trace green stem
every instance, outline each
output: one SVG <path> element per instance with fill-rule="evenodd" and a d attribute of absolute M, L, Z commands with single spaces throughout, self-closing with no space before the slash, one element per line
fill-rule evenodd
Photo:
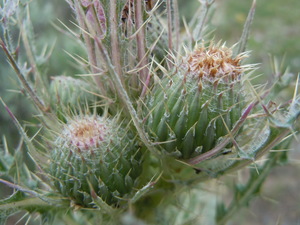
<path fill-rule="evenodd" d="M 173 0 L 173 4 L 174 16 L 173 14 L 174 20 L 174 25 L 176 41 L 175 40 L 175 45 L 174 49 L 176 53 L 177 52 L 179 51 L 180 35 L 180 19 L 178 6 L 178 2 L 177 0 Z"/>
<path fill-rule="evenodd" d="M 49 203 L 46 202 L 40 199 L 41 198 L 36 198 L 31 198 L 23 200 L 10 203 L 5 203 L 7 204 L 0 205 L 0 211 L 3 210 L 7 210 L 17 208 L 26 208 L 32 206 L 40 206 L 38 207 L 45 206 L 49 206 Z"/>
<path fill-rule="evenodd" d="M 2 39 L 0 37 L 0 44 L 7 58 L 18 77 L 24 88 L 41 112 L 46 112 L 49 110 L 45 105 L 43 101 L 37 96 L 36 92 L 32 89 L 30 85 L 27 81 L 25 77 L 22 73 L 16 62 L 10 53 Z"/>
<path fill-rule="evenodd" d="M 172 51 L 173 49 L 172 31 L 173 29 L 172 24 L 173 26 L 172 22 L 172 18 L 171 5 L 171 0 L 167 0 L 166 5 L 167 3 L 167 13 L 168 29 L 168 45 L 169 51 Z"/>
<path fill-rule="evenodd" d="M 204 4 L 203 2 L 202 5 L 200 16 L 196 22 L 197 24 L 193 32 L 193 41 L 196 43 L 200 40 L 202 39 L 202 33 L 204 26 L 205 25 L 209 10 L 211 6 L 214 2 L 214 0 L 206 0 Z"/>

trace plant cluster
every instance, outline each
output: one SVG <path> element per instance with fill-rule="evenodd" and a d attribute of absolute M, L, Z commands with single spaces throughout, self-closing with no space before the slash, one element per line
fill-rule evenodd
<path fill-rule="evenodd" d="M 3 2 L 0 12 L 2 31 L 0 44 L 19 81 L 21 90 L 32 102 L 36 109 L 39 131 L 31 138 L 6 104 L 1 101 L 20 133 L 27 150 L 9 150 L 4 137 L 0 161 L 0 182 L 15 190 L 11 196 L 0 201 L 0 221 L 4 223 L 9 215 L 22 210 L 27 212 L 24 217 L 29 221 L 37 215 L 43 223 L 56 224 L 60 223 L 75 224 L 198 224 L 202 222 L 208 224 L 224 224 L 242 206 L 247 205 L 253 196 L 259 192 L 259 188 L 273 167 L 286 159 L 287 152 L 278 150 L 287 149 L 293 137 L 299 129 L 300 104 L 296 86 L 288 73 L 276 73 L 272 83 L 254 86 L 251 82 L 256 72 L 257 65 L 250 65 L 244 62 L 251 55 L 245 49 L 255 9 L 255 0 L 250 10 L 239 42 L 233 46 L 228 46 L 211 38 L 206 24 L 213 1 L 203 0 L 199 11 L 189 23 L 184 21 L 185 28 L 180 28 L 177 0 L 67 0 L 76 20 L 74 30 L 63 24 L 59 29 L 64 29 L 71 39 L 78 42 L 83 50 L 82 55 L 70 55 L 80 69 L 80 75 L 47 76 L 47 71 L 44 66 L 51 49 L 43 49 L 41 54 L 34 44 L 35 39 L 30 18 L 29 1 L 8 0 Z M 236 185 L 232 202 L 227 206 L 220 201 L 212 205 L 213 197 L 202 190 L 202 185 L 214 179 L 236 171 L 249 165 L 256 165 L 251 170 L 248 181 L 245 185 Z M 275 101 L 285 89 L 290 89 L 293 84 L 295 88 L 294 96 L 285 103 Z M 16 42 L 11 31 L 15 24 L 19 26 L 20 41 Z M 268 158 L 262 165 L 256 163 L 263 156 Z M 24 160 L 25 154 L 29 160 Z"/>

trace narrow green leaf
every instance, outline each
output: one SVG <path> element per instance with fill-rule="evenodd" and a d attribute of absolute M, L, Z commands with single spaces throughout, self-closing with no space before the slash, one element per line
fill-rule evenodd
<path fill-rule="evenodd" d="M 248 16 L 246 20 L 242 34 L 237 46 L 236 50 L 235 55 L 237 55 L 245 51 L 247 42 L 248 41 L 248 37 L 250 32 L 250 28 L 252 24 L 254 17 L 256 6 L 256 0 L 253 0 L 252 6 L 249 12 Z"/>

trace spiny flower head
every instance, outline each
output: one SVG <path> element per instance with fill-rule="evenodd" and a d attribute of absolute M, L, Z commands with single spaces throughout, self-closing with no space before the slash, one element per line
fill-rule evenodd
<path fill-rule="evenodd" d="M 146 128 L 155 143 L 160 143 L 161 150 L 182 159 L 188 159 L 206 152 L 214 148 L 220 139 L 228 134 L 235 124 L 240 118 L 241 114 L 247 100 L 243 90 L 243 85 L 240 78 L 251 66 L 242 65 L 241 61 L 246 55 L 245 53 L 237 56 L 233 56 L 232 48 L 211 43 L 207 48 L 203 44 L 183 58 L 183 61 L 174 74 L 165 76 L 158 85 L 153 88 L 148 102 L 149 116 Z"/>
<path fill-rule="evenodd" d="M 69 120 L 64 126 L 62 131 L 55 141 L 50 168 L 50 174 L 54 181 L 54 185 L 63 196 L 69 198 L 76 204 L 86 207 L 95 207 L 94 201 L 99 197 L 109 205 L 118 206 L 127 201 L 121 201 L 122 197 L 129 195 L 133 192 L 133 188 L 136 184 L 142 169 L 142 155 L 136 141 L 130 137 L 129 132 L 122 125 L 117 123 L 117 119 L 110 119 L 106 117 L 85 115 L 83 116 L 77 116 Z"/>

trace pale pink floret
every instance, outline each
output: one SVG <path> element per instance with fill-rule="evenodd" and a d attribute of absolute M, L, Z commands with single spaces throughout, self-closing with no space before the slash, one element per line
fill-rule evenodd
<path fill-rule="evenodd" d="M 106 136 L 107 136 L 107 128 L 102 119 L 93 117 L 86 117 L 84 118 L 79 118 L 77 121 L 76 119 L 72 120 L 72 122 L 68 124 L 64 131 L 64 135 L 67 139 L 67 142 L 71 144 L 71 146 L 73 146 L 81 150 L 86 150 L 96 148 L 104 141 Z"/>

